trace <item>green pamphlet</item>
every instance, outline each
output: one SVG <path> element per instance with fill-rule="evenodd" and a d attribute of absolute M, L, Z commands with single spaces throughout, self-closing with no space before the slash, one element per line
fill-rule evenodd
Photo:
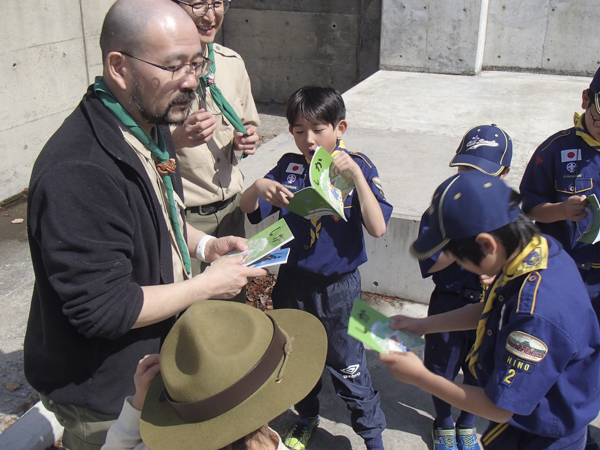
<path fill-rule="evenodd" d="M 294 193 L 294 197 L 290 199 L 290 203 L 285 208 L 307 219 L 325 215 L 335 215 L 341 217 L 346 221 L 343 202 L 349 193 L 354 187 L 353 182 L 345 180 L 340 174 L 332 179 L 330 171 L 333 160 L 333 156 L 322 147 L 320 147 L 313 156 L 309 169 L 309 177 L 311 186 Z"/>
<path fill-rule="evenodd" d="M 244 256 L 241 264 L 245 266 L 252 266 L 258 261 L 260 261 L 277 250 L 282 246 L 295 238 L 284 219 L 280 219 L 275 223 L 247 240 L 248 249 L 244 251 L 234 250 L 221 257 L 228 257 L 243 254 Z M 287 261 L 287 252 L 285 258 L 283 262 Z M 219 257 L 215 262 L 220 259 Z"/>
<path fill-rule="evenodd" d="M 392 330 L 389 326 L 394 320 L 382 314 L 360 299 L 356 299 L 352 310 L 348 328 L 348 334 L 362 342 L 369 347 L 381 353 L 413 351 L 422 357 L 425 340 L 415 333 L 407 330 Z"/>
<path fill-rule="evenodd" d="M 586 210 L 590 218 L 590 222 L 585 230 L 577 240 L 577 241 L 591 244 L 594 244 L 600 240 L 600 206 L 597 198 L 594 193 L 586 198 L 588 205 L 586 206 Z"/>

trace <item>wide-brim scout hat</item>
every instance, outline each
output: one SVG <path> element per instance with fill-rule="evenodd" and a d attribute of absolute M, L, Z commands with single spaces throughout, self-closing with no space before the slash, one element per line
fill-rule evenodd
<path fill-rule="evenodd" d="M 592 99 L 595 105 L 597 114 L 600 114 L 600 102 L 599 98 L 600 88 L 600 67 L 595 74 L 589 88 L 593 93 L 594 91 L 594 98 Z"/>
<path fill-rule="evenodd" d="M 194 449 L 217 450 L 257 429 L 282 413 L 306 396 L 316 384 L 323 371 L 327 350 L 327 340 L 325 330 L 319 320 L 310 314 L 299 310 L 286 309 L 263 312 L 250 306 L 233 302 L 211 301 L 197 302 L 182 315 L 166 338 L 160 353 L 161 370 L 150 386 L 141 415 L 141 435 L 144 442 L 150 449 Z"/>
<path fill-rule="evenodd" d="M 436 190 L 433 196 L 431 205 L 427 211 L 429 218 L 430 227 L 413 242 L 410 249 L 412 254 L 419 259 L 427 259 L 442 249 L 452 240 L 473 237 L 481 233 L 493 231 L 514 221 L 521 212 L 519 205 L 510 207 L 510 200 L 513 191 L 500 179 L 478 171 L 469 171 L 460 173 L 444 181 Z"/>
<path fill-rule="evenodd" d="M 452 167 L 457 166 L 467 166 L 478 170 L 490 175 L 499 176 L 503 169 L 510 166 L 512 158 L 512 141 L 509 135 L 505 131 L 493 124 L 491 125 L 480 125 L 472 128 L 465 134 L 456 152 L 456 154 L 449 165 Z"/>

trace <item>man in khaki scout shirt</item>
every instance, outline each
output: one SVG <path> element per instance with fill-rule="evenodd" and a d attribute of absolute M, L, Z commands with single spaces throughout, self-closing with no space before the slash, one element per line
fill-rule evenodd
<path fill-rule="evenodd" d="M 250 82 L 242 57 L 234 51 L 213 42 L 230 4 L 229 0 L 201 2 L 175 0 L 195 22 L 205 57 L 213 56 L 214 62 L 206 84 L 201 80 L 197 89 L 198 101 L 193 106 L 194 110 L 182 126 L 171 128 L 183 181 L 187 221 L 196 228 L 208 234 L 219 237 L 227 235 L 244 236 L 244 216 L 239 207 L 239 200 L 243 185 L 243 177 L 238 164 L 238 156 L 253 155 L 259 137 L 255 132 L 260 120 L 252 96 Z M 234 127 L 215 100 L 210 84 L 215 83 L 246 129 L 246 135 Z M 192 268 L 194 274 L 201 272 L 200 261 L 193 261 Z M 243 292 L 239 301 L 245 301 Z"/>

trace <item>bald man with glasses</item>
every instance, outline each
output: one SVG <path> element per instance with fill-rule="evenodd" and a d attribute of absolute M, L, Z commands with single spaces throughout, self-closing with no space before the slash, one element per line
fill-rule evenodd
<path fill-rule="evenodd" d="M 181 8 L 169 0 L 118 0 L 110 9 L 104 21 L 100 42 L 103 56 L 103 76 L 97 78 L 80 103 L 43 148 L 33 168 L 28 197 L 29 240 L 34 271 L 36 277 L 24 347 L 24 369 L 28 382 L 38 391 L 45 406 L 54 413 L 65 429 L 62 446 L 68 449 L 100 449 L 107 430 L 120 411 L 124 398 L 135 392 L 132 376 L 140 359 L 159 350 L 177 315 L 198 301 L 214 298 L 232 299 L 247 282 L 247 277 L 264 275 L 265 271 L 240 266 L 241 257 L 225 258 L 194 278 L 191 274 L 191 258 L 212 261 L 229 250 L 246 248 L 243 238 L 231 237 L 214 239 L 186 224 L 181 180 L 168 125 L 184 123 L 196 98 L 197 78 L 207 74 L 211 64 L 204 54 L 193 22 Z"/>

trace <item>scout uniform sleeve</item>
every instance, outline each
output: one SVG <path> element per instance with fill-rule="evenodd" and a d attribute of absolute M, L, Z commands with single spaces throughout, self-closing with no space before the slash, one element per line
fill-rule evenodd
<path fill-rule="evenodd" d="M 554 202 L 555 192 L 555 178 L 554 161 L 551 150 L 541 145 L 533 154 L 525 170 L 520 186 L 520 191 L 524 198 L 522 207 L 524 212 L 528 212 L 537 205 L 549 202 Z"/>
<path fill-rule="evenodd" d="M 393 209 L 392 205 L 387 201 L 384 194 L 383 187 L 376 168 L 369 158 L 362 154 L 358 153 L 351 153 L 355 160 L 360 166 L 364 176 L 377 200 L 382 210 L 386 225 L 387 225 L 391 216 Z"/>
<path fill-rule="evenodd" d="M 494 356 L 495 368 L 485 388 L 486 395 L 498 406 L 519 415 L 528 416 L 542 402 L 566 367 L 577 353 L 577 345 L 555 324 L 534 314 L 535 304 L 541 278 L 540 273 L 534 272 L 529 275 L 520 290 L 516 311 L 506 311 L 507 305 L 503 305 L 502 316 L 510 316 L 507 323 L 500 326 L 498 330 L 489 329 L 488 334 L 498 332 Z M 556 295 L 556 293 L 541 292 L 539 297 L 544 299 L 544 295 Z"/>

